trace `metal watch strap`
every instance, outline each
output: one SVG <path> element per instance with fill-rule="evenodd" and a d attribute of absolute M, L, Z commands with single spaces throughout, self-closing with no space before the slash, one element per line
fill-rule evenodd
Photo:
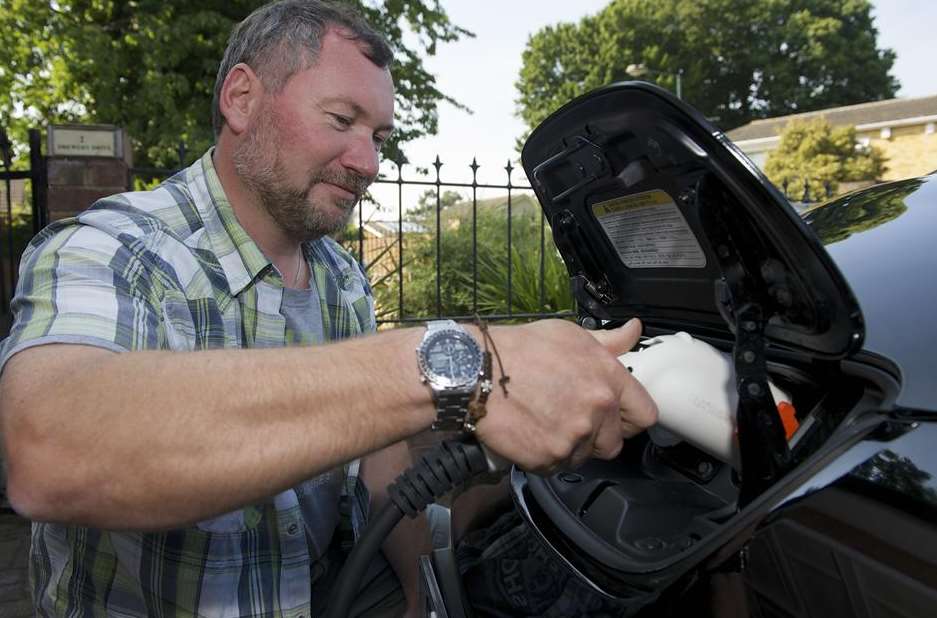
<path fill-rule="evenodd" d="M 438 320 L 434 320 L 426 322 L 427 331 L 430 332 L 443 329 L 452 329 L 461 328 L 458 323 L 450 319 L 442 319 Z"/>
<path fill-rule="evenodd" d="M 474 396 L 474 392 L 466 393 L 453 393 L 439 392 L 436 398 L 436 419 L 431 427 L 433 431 L 459 431 L 463 430 L 469 403 Z"/>

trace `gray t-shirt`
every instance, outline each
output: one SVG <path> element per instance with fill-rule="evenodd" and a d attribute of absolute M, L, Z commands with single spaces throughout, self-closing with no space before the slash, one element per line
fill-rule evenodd
<path fill-rule="evenodd" d="M 306 523 L 306 534 L 312 548 L 312 555 L 319 556 L 323 555 L 331 540 L 339 519 L 339 503 L 343 474 L 340 468 L 323 474 L 302 484 L 297 490 L 312 495 L 313 499 L 300 501 L 303 509 L 303 518 Z M 311 334 L 314 340 L 321 342 L 324 338 L 321 307 L 314 279 L 309 280 L 309 289 L 284 288 L 280 312 L 285 319 L 287 332 Z"/>
<path fill-rule="evenodd" d="M 323 341 L 324 337 L 321 307 L 314 280 L 310 278 L 309 289 L 302 289 L 284 288 L 280 311 L 286 322 L 287 330 L 294 332 L 311 333 L 315 341 Z"/>

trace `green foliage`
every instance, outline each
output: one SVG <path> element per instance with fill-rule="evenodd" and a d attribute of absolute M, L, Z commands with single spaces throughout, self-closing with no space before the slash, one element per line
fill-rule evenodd
<path fill-rule="evenodd" d="M 567 271 L 554 247 L 549 227 L 544 226 L 544 304 L 540 303 L 540 210 L 530 197 L 519 196 L 512 201 L 511 234 L 511 306 L 514 313 L 548 313 L 569 310 L 573 307 Z M 445 315 L 471 315 L 473 311 L 473 233 L 471 204 L 461 203 L 443 211 L 440 223 L 440 314 Z M 497 200 L 479 201 L 477 209 L 477 309 L 481 314 L 508 313 L 508 260 L 506 199 Z M 433 316 L 437 314 L 436 293 L 436 222 L 434 213 L 419 220 L 426 233 L 406 235 L 404 246 L 404 317 Z M 396 274 L 373 282 L 379 318 L 389 319 L 397 317 L 399 305 L 399 283 Z"/>
<path fill-rule="evenodd" d="M 833 127 L 823 116 L 809 120 L 793 120 L 782 131 L 780 145 L 769 154 L 765 167 L 765 172 L 771 181 L 778 187 L 788 186 L 788 193 L 795 196 L 802 191 L 806 181 L 810 196 L 824 196 L 828 190 L 835 195 L 840 182 L 880 179 L 885 170 L 885 160 L 883 154 L 875 147 L 862 148 L 857 142 L 855 128 L 851 126 Z"/>
<path fill-rule="evenodd" d="M 0 123 L 7 125 L 12 139 L 21 145 L 26 144 L 26 129 L 51 123 L 94 122 L 125 126 L 132 139 L 136 166 L 177 167 L 179 141 L 186 143 L 190 157 L 199 155 L 214 142 L 211 126 L 211 97 L 216 74 L 231 28 L 265 1 L 261 0 L 133 0 L 0 0 Z M 460 105 L 437 89 L 434 77 L 423 68 L 422 57 L 434 54 L 438 44 L 472 34 L 451 23 L 437 0 L 387 0 L 381 3 L 346 0 L 356 4 L 376 27 L 380 28 L 396 46 L 396 63 L 393 70 L 396 85 L 398 130 L 394 143 L 384 146 L 387 157 L 399 158 L 399 144 L 435 132 L 438 118 L 437 107 L 440 100 Z"/>
<path fill-rule="evenodd" d="M 683 95 L 687 101 L 727 129 L 751 120 L 893 97 L 900 85 L 889 73 L 895 59 L 894 51 L 878 49 L 869 0 L 613 0 L 605 9 L 574 24 L 563 23 L 540 30 L 528 40 L 517 85 L 519 114 L 531 129 L 569 99 L 611 82 L 634 79 L 625 72 L 629 64 L 642 64 L 661 73 L 646 78 L 674 91 L 677 71 L 683 70 Z"/>
<path fill-rule="evenodd" d="M 573 310 L 574 306 L 570 286 L 568 271 L 553 246 L 551 236 L 546 237 L 543 282 L 543 304 L 540 299 L 540 270 L 539 233 L 535 231 L 540 224 L 531 217 L 525 217 L 514 222 L 521 225 L 522 234 L 513 239 L 511 250 L 512 261 L 511 300 L 512 313 L 552 313 Z M 478 309 L 480 313 L 506 313 L 508 304 L 507 295 L 508 284 L 507 277 L 508 270 L 504 253 L 496 254 L 489 253 L 479 258 Z M 463 273 L 462 280 L 467 287 L 472 283 L 470 273 Z"/>

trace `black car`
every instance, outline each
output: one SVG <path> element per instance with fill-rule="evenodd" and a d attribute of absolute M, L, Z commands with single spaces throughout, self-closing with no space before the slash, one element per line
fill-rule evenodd
<path fill-rule="evenodd" d="M 650 338 L 684 332 L 724 353 L 734 367 L 737 460 L 727 463 L 677 435 L 663 441 L 649 434 L 630 440 L 619 458 L 546 478 L 512 470 L 510 481 L 516 508 L 552 555 L 598 595 L 619 601 L 623 615 L 804 617 L 808 616 L 937 617 L 937 322 L 937 177 L 928 177 L 878 186 L 834 200 L 800 215 L 740 151 L 698 113 L 663 90 L 644 83 L 622 83 L 591 92 L 558 110 L 530 135 L 521 159 L 567 265 L 584 327 L 605 328 L 639 315 Z M 769 383 L 791 395 L 797 430 L 792 438 L 772 396 Z M 467 603 L 446 601 L 436 614 L 470 614 Z"/>

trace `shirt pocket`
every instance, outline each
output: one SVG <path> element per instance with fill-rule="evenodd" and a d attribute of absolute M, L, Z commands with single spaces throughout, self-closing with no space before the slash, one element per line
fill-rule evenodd
<path fill-rule="evenodd" d="M 375 330 L 374 309 L 373 300 L 369 286 L 366 280 L 357 268 L 349 264 L 337 273 L 337 280 L 343 299 L 354 312 L 357 318 L 361 332 L 369 332 Z"/>

